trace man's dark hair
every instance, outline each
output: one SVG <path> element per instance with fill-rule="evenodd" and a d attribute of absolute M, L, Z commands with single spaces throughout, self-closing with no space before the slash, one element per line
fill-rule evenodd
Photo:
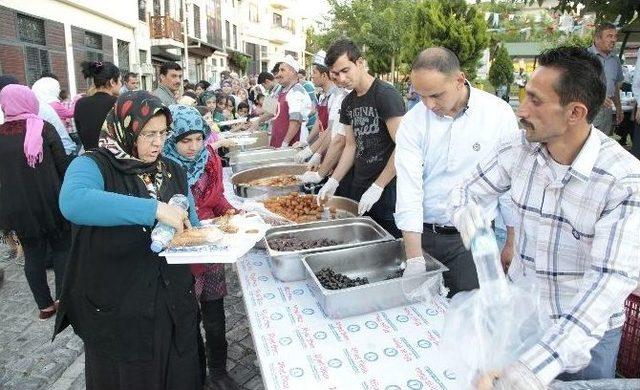
<path fill-rule="evenodd" d="M 321 64 L 316 63 L 313 65 L 317 71 L 321 74 L 326 74 L 328 78 L 329 76 L 329 69 L 328 67 Z"/>
<path fill-rule="evenodd" d="M 591 123 L 605 100 L 606 92 L 606 83 L 602 65 L 598 58 L 585 48 L 570 46 L 565 46 L 543 51 L 538 58 L 538 65 L 556 69 L 561 72 L 557 82 L 553 85 L 554 91 L 560 96 L 560 102 L 563 106 L 576 101 L 584 104 L 588 108 L 587 122 Z"/>
<path fill-rule="evenodd" d="M 258 75 L 257 82 L 259 84 L 263 84 L 266 80 L 270 80 L 273 81 L 274 79 L 274 75 L 269 72 L 264 71 L 266 72 L 262 72 Z"/>
<path fill-rule="evenodd" d="M 248 102 L 242 101 L 238 103 L 237 110 L 238 110 L 246 108 L 248 111 L 249 107 Z"/>
<path fill-rule="evenodd" d="M 300 69 L 297 71 L 298 75 L 303 75 L 301 76 L 306 77 L 307 73 L 306 75 L 306 70 L 304 69 Z"/>
<path fill-rule="evenodd" d="M 137 73 L 131 72 L 129 72 L 124 75 L 123 80 L 125 83 L 129 81 L 132 78 L 136 78 L 138 77 Z"/>
<path fill-rule="evenodd" d="M 40 78 L 44 78 L 47 77 L 55 79 L 56 81 L 60 81 L 59 80 L 58 76 L 53 73 L 49 72 L 43 72 L 40 76 Z"/>
<path fill-rule="evenodd" d="M 183 89 L 186 90 L 190 90 L 195 91 L 196 87 L 194 84 L 188 83 L 184 85 Z"/>
<path fill-rule="evenodd" d="M 200 80 L 196 85 L 196 89 L 199 85 L 203 90 L 207 90 L 211 85 L 208 81 L 204 80 Z"/>
<path fill-rule="evenodd" d="M 337 60 L 340 57 L 344 54 L 347 54 L 347 58 L 352 62 L 355 63 L 358 59 L 362 57 L 361 52 L 357 45 L 351 40 L 347 38 L 343 38 L 338 40 L 331 44 L 329 48 L 325 57 L 325 65 L 330 68 Z"/>
<path fill-rule="evenodd" d="M 275 74 L 279 72 L 280 64 L 281 66 L 282 62 L 276 62 L 272 70 L 271 71 L 272 74 Z"/>
<path fill-rule="evenodd" d="M 230 71 L 226 70 L 225 70 L 221 72 L 221 78 L 226 78 L 230 77 Z"/>
<path fill-rule="evenodd" d="M 594 36 L 599 37 L 601 36 L 602 32 L 612 29 L 617 29 L 617 27 L 613 24 L 608 22 L 604 22 L 602 23 L 597 25 L 596 29 L 595 30 Z"/>
<path fill-rule="evenodd" d="M 178 64 L 174 62 L 166 62 L 161 65 L 160 70 L 160 74 L 166 76 L 169 70 L 174 70 L 178 71 L 182 70 L 181 66 Z"/>
<path fill-rule="evenodd" d="M 456 72 L 460 72 L 460 63 L 458 58 L 455 53 L 448 49 L 443 47 L 434 47 L 423 50 L 415 59 L 412 64 L 412 70 L 433 70 L 447 75 L 451 75 Z"/>

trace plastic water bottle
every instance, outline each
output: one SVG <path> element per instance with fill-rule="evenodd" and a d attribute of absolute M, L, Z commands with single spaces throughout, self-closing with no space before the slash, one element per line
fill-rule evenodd
<path fill-rule="evenodd" d="M 175 234 L 176 230 L 172 227 L 164 223 L 158 222 L 156 226 L 151 233 L 151 250 L 156 253 L 161 252 L 170 242 Z M 184 210 L 188 210 L 189 204 L 187 197 L 182 194 L 176 194 L 169 200 L 168 205 L 176 206 Z"/>
<path fill-rule="evenodd" d="M 504 298 L 503 295 L 507 293 L 506 278 L 500 260 L 500 253 L 493 230 L 485 228 L 477 230 L 471 241 L 471 250 L 476 268 L 481 293 L 491 291 L 492 295 L 484 299 L 488 298 L 492 301 Z"/>

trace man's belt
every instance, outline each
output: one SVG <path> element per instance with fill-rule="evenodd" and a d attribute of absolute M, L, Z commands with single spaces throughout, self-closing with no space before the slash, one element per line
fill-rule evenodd
<path fill-rule="evenodd" d="M 436 234 L 447 235 L 459 234 L 458 230 L 455 227 L 451 226 L 440 225 L 436 224 L 424 223 L 424 230 L 428 230 Z"/>

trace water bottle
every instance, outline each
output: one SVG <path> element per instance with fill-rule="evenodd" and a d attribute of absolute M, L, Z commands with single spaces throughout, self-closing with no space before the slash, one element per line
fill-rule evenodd
<path fill-rule="evenodd" d="M 175 234 L 176 230 L 172 227 L 164 223 L 158 222 L 156 226 L 151 233 L 151 250 L 156 253 L 161 252 L 170 242 Z M 176 206 L 183 210 L 188 210 L 189 204 L 187 197 L 182 194 L 176 194 L 168 202 L 169 205 Z"/>
<path fill-rule="evenodd" d="M 500 258 L 500 253 L 493 230 L 489 228 L 482 228 L 477 230 L 474 236 L 471 240 L 471 250 L 476 268 L 481 293 L 491 290 L 492 296 L 483 298 L 488 298 L 492 301 L 502 299 L 507 292 L 506 278 L 502 269 Z"/>

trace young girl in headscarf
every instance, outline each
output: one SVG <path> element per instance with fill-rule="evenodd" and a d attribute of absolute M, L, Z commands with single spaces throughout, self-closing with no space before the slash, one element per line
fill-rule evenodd
<path fill-rule="evenodd" d="M 66 266 L 70 241 L 70 229 L 58 206 L 58 199 L 62 181 L 69 161 L 60 138 L 52 125 L 44 121 L 38 116 L 39 102 L 32 90 L 22 85 L 13 84 L 5 86 L 0 92 L 0 106 L 5 115 L 5 122 L 0 127 L 0 202 L 0 230 L 10 230 L 15 231 L 23 247 L 25 258 L 24 272 L 39 310 L 39 317 L 42 321 L 55 315 L 57 307 L 47 283 L 46 268 L 50 255 L 53 259 L 56 290 L 55 298 L 60 295 L 64 273 Z"/>
<path fill-rule="evenodd" d="M 221 216 L 235 210 L 224 197 L 221 160 L 214 148 L 208 143 L 211 133 L 209 127 L 195 108 L 182 105 L 172 105 L 170 108 L 173 121 L 171 128 L 173 134 L 165 143 L 163 155 L 181 165 L 187 173 L 187 179 L 195 200 L 196 209 L 199 219 L 203 220 Z M 195 294 L 199 298 L 206 339 L 206 344 L 209 372 L 214 383 L 225 389 L 238 387 L 226 373 L 227 344 L 225 336 L 225 323 L 223 297 L 227 294 L 223 264 L 195 264 L 190 268 L 195 277 Z"/>

